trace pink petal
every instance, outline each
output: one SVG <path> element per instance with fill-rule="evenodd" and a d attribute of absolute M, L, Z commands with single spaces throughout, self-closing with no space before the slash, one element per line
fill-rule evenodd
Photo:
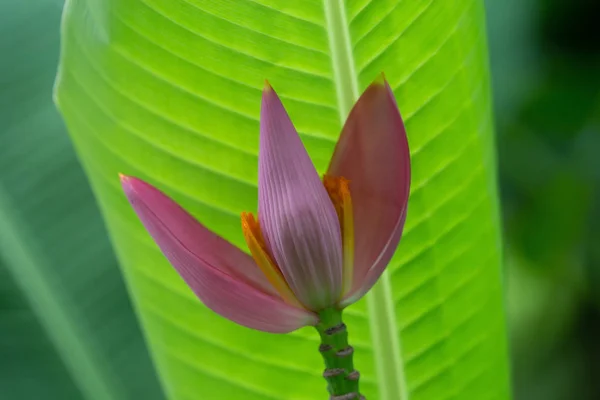
<path fill-rule="evenodd" d="M 316 322 L 316 317 L 307 311 L 289 306 L 280 299 L 253 262 L 252 258 L 205 228 L 183 209 L 156 188 L 136 178 L 130 177 L 122 177 L 122 185 L 126 195 L 142 222 L 163 253 L 194 292 L 206 306 L 221 315 L 244 326 L 268 332 L 282 333 L 294 330 L 302 326 Z"/>
<path fill-rule="evenodd" d="M 250 256 L 206 228 L 180 206 L 159 190 L 151 185 L 137 178 L 121 176 L 123 187 L 127 196 L 137 210 L 136 204 L 143 202 L 149 213 L 160 219 L 167 228 L 178 241 L 196 257 L 205 263 L 221 270 L 228 275 L 244 281 L 267 293 L 276 294 L 276 292 Z"/>
<path fill-rule="evenodd" d="M 396 249 L 401 237 L 403 228 L 406 218 L 406 207 L 403 213 L 401 219 L 397 221 L 397 224 L 392 234 L 389 239 L 388 245 L 384 246 L 384 249 L 380 255 L 379 260 L 375 262 L 373 267 L 369 270 L 364 278 L 356 288 L 355 290 L 348 293 L 340 303 L 342 307 L 349 305 L 357 301 L 368 292 L 377 281 L 387 266 Z M 383 260 L 388 260 L 384 262 Z"/>
<path fill-rule="evenodd" d="M 259 219 L 267 245 L 290 287 L 301 303 L 311 310 L 318 310 L 334 304 L 340 298 L 342 285 L 342 248 L 339 221 L 334 207 L 287 113 L 273 89 L 268 86 L 264 89 L 261 113 L 261 128 L 259 162 Z"/>
<path fill-rule="evenodd" d="M 385 80 L 370 85 L 361 96 L 351 112 L 341 134 L 329 167 L 328 174 L 334 176 L 342 176 L 349 180 L 354 213 L 355 252 L 354 257 L 354 281 L 353 288 L 347 297 L 354 301 L 366 293 L 385 269 L 399 242 L 403 228 L 410 187 L 410 154 L 405 129 L 392 92 Z"/>

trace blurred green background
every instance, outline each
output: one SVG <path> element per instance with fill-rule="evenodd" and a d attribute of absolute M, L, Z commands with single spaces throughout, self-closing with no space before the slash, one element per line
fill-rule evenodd
<path fill-rule="evenodd" d="M 489 39 L 495 102 L 500 179 L 504 217 L 506 277 L 515 399 L 525 400 L 599 399 L 600 388 L 594 373 L 600 366 L 600 133 L 600 32 L 596 20 L 600 12 L 600 3 L 593 0 L 491 0 L 487 2 Z M 90 188 L 76 158 L 62 122 L 52 103 L 51 92 L 58 59 L 61 0 L 0 0 L 0 399 L 80 399 L 87 398 L 78 388 L 108 381 L 114 384 L 109 390 L 123 398 L 162 399 L 162 394 Z M 74 359 L 78 369 L 68 369 Z"/>

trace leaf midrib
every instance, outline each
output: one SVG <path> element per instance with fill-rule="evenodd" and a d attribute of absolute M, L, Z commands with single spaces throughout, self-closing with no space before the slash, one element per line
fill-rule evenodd
<path fill-rule="evenodd" d="M 394 313 L 394 304 L 391 294 L 391 285 L 387 270 L 367 295 L 367 301 L 369 316 L 368 320 L 370 328 L 373 347 L 373 356 L 376 367 L 379 396 L 380 400 L 408 400 L 408 396 L 397 326 Z M 344 0 L 324 0 L 325 15 L 333 69 L 333 74 L 337 97 L 340 121 L 343 125 L 352 107 L 359 96 L 358 82 L 350 38 L 349 26 L 347 22 Z"/>

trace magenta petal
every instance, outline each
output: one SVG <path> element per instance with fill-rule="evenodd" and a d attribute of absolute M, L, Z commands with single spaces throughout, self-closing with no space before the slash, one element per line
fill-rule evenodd
<path fill-rule="evenodd" d="M 130 177 L 122 177 L 122 184 L 126 195 L 140 219 L 163 253 L 194 292 L 206 306 L 221 315 L 244 326 L 264 331 L 281 333 L 294 330 L 302 326 L 316 322 L 316 316 L 305 310 L 295 308 L 288 305 L 275 295 L 273 290 L 251 258 L 235 247 L 206 229 L 173 201 L 157 189 L 141 180 Z"/>
<path fill-rule="evenodd" d="M 121 177 L 122 185 L 129 200 L 140 217 L 140 211 L 145 210 L 145 218 L 152 217 L 159 220 L 181 244 L 187 250 L 204 263 L 218 269 L 231 276 L 244 281 L 267 293 L 276 294 L 276 292 L 250 256 L 206 228 L 175 202 L 155 187 L 137 178 L 131 177 Z M 162 244 L 155 238 L 159 246 Z"/>
<path fill-rule="evenodd" d="M 338 217 L 334 207 L 289 117 L 275 92 L 270 87 L 266 87 L 263 93 L 261 113 L 261 128 L 259 162 L 259 219 L 267 245 L 290 287 L 301 303 L 314 311 L 334 304 L 341 294 L 342 280 L 342 254 L 341 235 Z"/>
<path fill-rule="evenodd" d="M 334 176 L 342 176 L 349 180 L 354 213 L 355 254 L 354 259 L 354 283 L 348 297 L 354 301 L 367 292 L 387 266 L 398 244 L 403 228 L 410 187 L 410 154 L 404 125 L 390 87 L 386 81 L 372 83 L 361 96 L 351 112 L 341 134 L 329 167 L 328 174 Z"/>
<path fill-rule="evenodd" d="M 398 222 L 389 239 L 388 245 L 385 246 L 379 258 L 369 270 L 364 278 L 359 283 L 356 288 L 348 293 L 340 303 L 340 305 L 344 307 L 357 301 L 368 292 L 377 281 L 386 268 L 389 261 L 395 252 L 398 243 L 399 243 L 406 217 L 406 208 Z"/>
<path fill-rule="evenodd" d="M 315 314 L 303 309 L 292 307 L 279 298 L 268 295 L 209 266 L 198 264 L 188 264 L 184 260 L 178 269 L 181 275 L 195 293 L 206 306 L 215 312 L 228 319 L 241 325 L 257 330 L 274 333 L 287 333 L 308 325 L 314 325 L 318 324 L 318 318 Z"/>

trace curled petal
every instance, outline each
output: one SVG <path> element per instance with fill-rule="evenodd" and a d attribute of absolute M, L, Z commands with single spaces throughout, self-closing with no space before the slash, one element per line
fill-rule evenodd
<path fill-rule="evenodd" d="M 342 176 L 350 181 L 350 189 L 354 213 L 355 250 L 354 257 L 354 276 L 353 287 L 347 297 L 356 300 L 366 292 L 372 285 L 370 281 L 379 277 L 389 262 L 398 244 L 403 228 L 410 187 L 410 154 L 404 125 L 390 87 L 384 79 L 371 84 L 361 96 L 349 115 L 337 145 L 328 170 L 328 176 Z"/>
<path fill-rule="evenodd" d="M 317 310 L 330 306 L 340 298 L 342 284 L 342 248 L 340 226 L 335 209 L 290 119 L 274 90 L 268 86 L 264 89 L 261 113 L 261 128 L 259 162 L 259 209 L 258 216 L 267 246 L 293 292 L 301 303 L 310 309 Z"/>
<path fill-rule="evenodd" d="M 358 287 L 353 291 L 348 293 L 340 303 L 342 307 L 349 305 L 357 301 L 368 292 L 377 281 L 383 272 L 394 253 L 397 245 L 400 240 L 406 217 L 406 209 L 401 218 L 398 222 L 390 237 L 389 242 L 380 255 L 380 260 L 388 260 L 384 263 L 379 261 L 375 262 L 373 267 L 369 270 Z"/>
<path fill-rule="evenodd" d="M 188 285 L 206 306 L 221 315 L 239 324 L 258 330 L 277 333 L 289 332 L 302 326 L 316 323 L 316 316 L 308 311 L 287 305 L 275 292 L 250 257 L 235 247 L 206 229 L 173 201 L 157 189 L 141 180 L 130 177 L 121 177 L 122 185 L 126 195 L 140 219 L 163 253 Z"/>

